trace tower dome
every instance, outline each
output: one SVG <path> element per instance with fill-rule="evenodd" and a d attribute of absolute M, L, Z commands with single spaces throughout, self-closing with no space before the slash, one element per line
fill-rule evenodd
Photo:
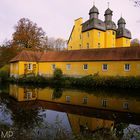
<path fill-rule="evenodd" d="M 109 8 L 105 11 L 105 16 L 108 15 L 112 15 L 113 11 Z"/>
<path fill-rule="evenodd" d="M 125 27 L 126 21 L 121 17 L 118 21 L 118 25 L 117 34 L 116 38 L 117 36 L 117 38 L 124 37 L 131 39 L 131 32 L 127 29 Z"/>
<path fill-rule="evenodd" d="M 118 28 L 125 28 L 125 24 L 126 24 L 125 20 L 121 17 L 118 21 Z"/>
<path fill-rule="evenodd" d="M 89 12 L 90 18 L 90 19 L 94 18 L 98 18 L 99 11 L 98 10 L 95 6 L 94 4 L 93 6 L 90 10 Z"/>
<path fill-rule="evenodd" d="M 118 25 L 121 24 L 126 24 L 125 20 L 121 17 L 118 21 Z"/>

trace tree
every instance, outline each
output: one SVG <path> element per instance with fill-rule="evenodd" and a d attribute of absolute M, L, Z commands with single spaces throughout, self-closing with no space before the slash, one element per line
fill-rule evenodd
<path fill-rule="evenodd" d="M 140 7 L 140 0 L 130 0 L 133 1 L 135 7 Z"/>
<path fill-rule="evenodd" d="M 131 42 L 131 47 L 136 46 L 140 46 L 140 40 L 136 39 L 133 39 Z"/>
<path fill-rule="evenodd" d="M 61 38 L 56 38 L 58 39 L 52 38 L 48 38 L 48 48 L 52 50 L 58 51 L 65 50 L 66 49 L 67 41 Z"/>
<path fill-rule="evenodd" d="M 37 49 L 41 49 L 42 45 L 41 44 L 42 38 L 46 37 L 45 36 L 45 33 L 42 28 L 38 27 L 36 23 L 34 23 L 28 19 L 27 18 L 23 18 L 19 20 L 17 25 L 15 27 L 15 32 L 13 34 L 13 43 L 12 45 L 21 47 L 26 48 Z"/>

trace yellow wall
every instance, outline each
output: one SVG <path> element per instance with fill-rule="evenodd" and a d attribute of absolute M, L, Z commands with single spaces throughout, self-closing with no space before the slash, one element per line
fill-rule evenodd
<path fill-rule="evenodd" d="M 55 64 L 57 68 L 60 68 L 63 72 L 63 74 L 71 76 L 82 76 L 86 75 L 95 74 L 97 73 L 102 76 L 135 76 L 140 75 L 140 61 L 96 61 L 92 62 L 45 62 L 39 63 L 39 73 L 42 75 L 52 76 L 53 73 L 52 64 Z M 126 64 L 130 64 L 130 71 L 125 71 L 124 69 L 124 65 Z M 107 71 L 103 71 L 102 68 L 102 64 L 108 64 L 108 69 Z M 69 64 L 71 65 L 71 69 L 70 70 L 66 70 L 66 65 Z M 84 70 L 83 67 L 84 64 L 88 64 L 88 70 Z"/>
<path fill-rule="evenodd" d="M 107 30 L 105 33 L 105 47 L 108 48 L 112 48 L 116 47 L 116 31 L 111 30 Z"/>
<path fill-rule="evenodd" d="M 14 62 L 16 63 L 10 63 L 10 76 L 18 77 L 19 73 L 19 62 Z"/>
<path fill-rule="evenodd" d="M 102 128 L 106 128 L 110 129 L 112 129 L 110 128 L 114 126 L 114 122 L 110 120 L 106 120 L 97 118 L 94 118 L 83 116 L 78 115 L 74 114 L 68 114 L 68 116 L 72 129 L 74 133 L 79 133 L 80 131 L 80 126 L 82 126 L 86 129 L 91 130 L 89 131 L 94 131 Z"/>
<path fill-rule="evenodd" d="M 32 74 L 30 73 L 37 75 L 38 73 L 38 63 L 37 62 L 33 62 L 19 61 L 21 62 L 10 63 L 10 76 L 18 77 L 18 76 L 26 74 Z M 30 64 L 32 65 L 32 70 L 29 70 L 27 65 Z"/>
<path fill-rule="evenodd" d="M 105 39 L 105 32 L 95 29 L 88 31 L 82 33 L 82 40 L 83 44 L 82 42 L 83 49 L 88 49 L 87 46 L 87 42 L 89 45 L 89 49 L 98 48 L 103 48 L 105 47 L 105 43 L 104 45 Z M 98 43 L 100 43 L 100 47 L 98 45 Z M 100 37 L 99 35 L 100 33 Z"/>
<path fill-rule="evenodd" d="M 80 18 L 76 20 L 75 19 L 75 24 L 73 28 L 73 30 L 70 37 L 68 45 L 68 50 L 75 50 L 80 49 L 80 45 L 82 48 L 82 33 L 81 35 L 82 29 L 82 24 L 83 20 L 84 19 Z"/>
<path fill-rule="evenodd" d="M 116 39 L 116 47 L 129 47 L 130 45 L 130 39 L 124 37 Z"/>

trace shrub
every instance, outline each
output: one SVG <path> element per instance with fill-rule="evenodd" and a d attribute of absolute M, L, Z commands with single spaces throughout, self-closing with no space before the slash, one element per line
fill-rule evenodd
<path fill-rule="evenodd" d="M 63 74 L 62 70 L 57 68 L 57 70 L 56 68 L 53 74 L 53 85 L 54 87 L 58 86 L 62 86 L 63 82 Z"/>

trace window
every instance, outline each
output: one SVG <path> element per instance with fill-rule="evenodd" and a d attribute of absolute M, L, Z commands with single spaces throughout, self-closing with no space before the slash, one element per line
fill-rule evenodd
<path fill-rule="evenodd" d="M 89 48 L 89 43 L 87 43 L 87 48 Z"/>
<path fill-rule="evenodd" d="M 102 107 L 107 107 L 107 101 L 108 100 L 104 99 L 102 101 Z"/>
<path fill-rule="evenodd" d="M 108 69 L 108 65 L 107 64 L 103 64 L 102 66 L 102 70 L 105 71 L 109 70 Z"/>
<path fill-rule="evenodd" d="M 29 63 L 28 66 L 28 70 L 32 70 L 33 68 L 31 63 Z"/>
<path fill-rule="evenodd" d="M 67 64 L 66 66 L 66 70 L 70 70 L 71 68 L 71 64 Z"/>
<path fill-rule="evenodd" d="M 81 33 L 80 35 L 80 39 L 82 39 Z"/>
<path fill-rule="evenodd" d="M 115 32 L 113 30 L 112 34 L 115 35 Z"/>
<path fill-rule="evenodd" d="M 125 64 L 124 67 L 124 71 L 130 71 L 130 64 Z"/>
<path fill-rule="evenodd" d="M 88 64 L 84 64 L 83 67 L 84 70 L 88 70 Z"/>
<path fill-rule="evenodd" d="M 89 98 L 85 97 L 83 99 L 83 104 L 87 104 L 88 103 L 88 99 Z"/>
<path fill-rule="evenodd" d="M 100 32 L 98 32 L 98 36 L 100 39 Z"/>
<path fill-rule="evenodd" d="M 24 99 L 28 100 L 32 99 L 32 92 L 28 92 L 24 93 Z"/>
<path fill-rule="evenodd" d="M 98 48 L 100 48 L 100 43 L 98 43 Z"/>
<path fill-rule="evenodd" d="M 69 104 L 70 100 L 70 96 L 66 96 L 66 102 L 68 102 Z"/>
<path fill-rule="evenodd" d="M 126 44 L 128 44 L 128 40 L 126 38 Z"/>
<path fill-rule="evenodd" d="M 128 102 L 124 102 L 123 105 L 123 109 L 124 109 L 128 110 L 129 108 Z"/>
<path fill-rule="evenodd" d="M 82 48 L 80 43 L 79 46 L 80 50 Z"/>
<path fill-rule="evenodd" d="M 52 70 L 55 70 L 56 69 L 56 65 L 54 64 L 52 64 Z"/>
<path fill-rule="evenodd" d="M 88 31 L 87 33 L 87 37 L 91 36 L 90 35 Z"/>

